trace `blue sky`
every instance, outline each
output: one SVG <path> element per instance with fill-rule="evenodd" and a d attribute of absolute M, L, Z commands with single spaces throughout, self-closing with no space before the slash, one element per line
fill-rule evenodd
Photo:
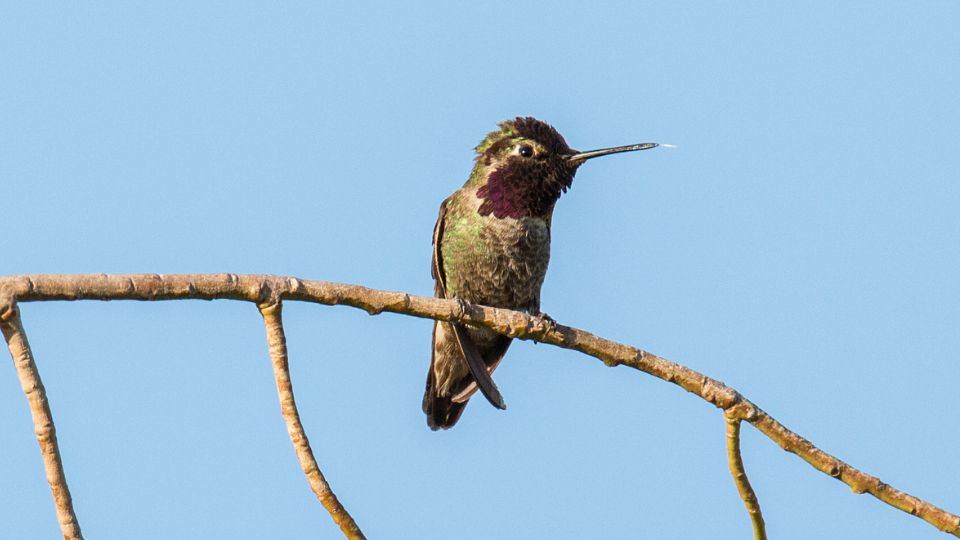
<path fill-rule="evenodd" d="M 430 238 L 439 202 L 467 179 L 474 145 L 502 119 L 528 114 L 553 123 L 577 149 L 651 141 L 675 143 L 679 148 L 604 158 L 584 166 L 554 215 L 552 263 L 543 290 L 543 309 L 559 321 L 653 351 L 727 382 L 820 447 L 902 489 L 958 513 L 960 294 L 960 107 L 956 3 L 671 3 L 430 4 L 275 5 L 226 3 L 5 4 L 0 22 L 0 194 L 4 217 L 0 273 L 274 273 L 430 294 Z M 496 375 L 509 407 L 502 413 L 475 399 L 453 431 L 429 432 L 419 407 L 429 356 L 429 321 L 293 303 L 285 308 L 294 384 L 307 432 L 332 487 L 371 538 L 745 538 L 750 526 L 726 467 L 721 413 L 678 388 L 624 368 L 612 369 L 577 353 L 517 342 Z M 50 397 L 76 510 L 88 538 L 335 538 L 339 532 L 308 490 L 281 421 L 259 313 L 245 302 L 24 304 L 23 317 Z M 746 426 L 743 454 L 773 538 L 940 538 L 936 529 L 825 477 Z M 0 520 L 9 538 L 54 538 L 59 535 L 26 404 L 9 361 L 0 366 Z"/>

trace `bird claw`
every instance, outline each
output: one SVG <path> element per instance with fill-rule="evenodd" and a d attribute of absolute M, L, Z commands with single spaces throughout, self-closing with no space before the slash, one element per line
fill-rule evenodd
<path fill-rule="evenodd" d="M 469 303 L 463 299 L 459 297 L 454 297 L 458 305 L 460 313 L 460 317 L 461 321 L 466 318 L 467 313 L 470 307 Z"/>
<path fill-rule="evenodd" d="M 542 327 L 544 335 L 550 333 L 557 329 L 557 322 L 549 315 L 543 312 L 539 312 L 533 316 L 535 322 L 533 327 Z"/>

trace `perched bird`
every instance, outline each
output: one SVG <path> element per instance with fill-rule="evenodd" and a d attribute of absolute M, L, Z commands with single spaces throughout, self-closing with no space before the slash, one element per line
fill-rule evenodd
<path fill-rule="evenodd" d="M 583 152 L 571 149 L 560 134 L 550 125 L 530 117 L 519 117 L 499 124 L 499 129 L 488 134 L 476 148 L 475 164 L 467 182 L 442 203 L 434 231 L 432 272 L 437 297 L 458 299 L 465 302 L 524 311 L 531 315 L 546 317 L 540 310 L 540 291 L 549 262 L 552 214 L 556 201 L 570 187 L 578 167 L 591 158 L 615 153 L 655 148 L 655 142 Z M 506 406 L 490 375 L 499 364 L 512 340 L 488 329 L 468 326 L 458 323 L 434 322 L 432 356 L 423 403 L 428 425 L 433 430 L 450 428 L 457 422 L 468 400 L 478 388 L 494 406 L 502 409 Z"/>

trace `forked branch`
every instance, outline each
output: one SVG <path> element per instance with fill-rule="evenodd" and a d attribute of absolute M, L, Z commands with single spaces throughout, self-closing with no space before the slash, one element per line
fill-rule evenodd
<path fill-rule="evenodd" d="M 352 540 L 364 539 L 365 537 L 353 519 L 334 494 L 319 467 L 300 419 L 293 392 L 289 369 L 286 341 L 282 323 L 282 303 L 278 301 L 261 303 L 259 307 L 266 326 L 266 335 L 281 407 L 281 412 L 300 464 L 315 495 L 347 537 Z"/>
<path fill-rule="evenodd" d="M 83 539 L 77 518 L 73 508 L 71 495 L 66 480 L 59 450 L 54 422 L 43 384 L 19 316 L 19 311 L 15 305 L 0 306 L 0 326 L 12 357 L 17 375 L 28 402 L 48 481 L 53 495 L 58 521 L 65 539 Z"/>
<path fill-rule="evenodd" d="M 736 486 L 749 514 L 753 528 L 755 540 L 767 540 L 764 522 L 758 500 L 747 476 L 742 459 L 740 444 L 740 429 L 741 419 L 725 414 L 728 464 Z"/>
<path fill-rule="evenodd" d="M 102 275 L 43 275 L 0 278 L 0 319 L 15 310 L 16 301 L 73 300 L 87 299 L 110 300 L 235 299 L 261 303 L 285 300 L 296 300 L 332 305 L 348 305 L 376 314 L 386 311 L 419 317 L 486 327 L 510 337 L 533 340 L 583 352 L 600 360 L 609 366 L 626 365 L 677 385 L 722 409 L 729 420 L 745 420 L 786 450 L 799 456 L 816 469 L 847 484 L 857 493 L 869 493 L 881 501 L 920 518 L 941 530 L 960 537 L 960 517 L 886 484 L 825 452 L 783 425 L 736 391 L 721 382 L 678 364 L 637 348 L 607 340 L 585 331 L 557 324 L 549 324 L 520 312 L 479 306 L 466 306 L 456 301 L 377 290 L 359 286 L 272 276 L 222 274 L 180 275 Z M 58 488 L 54 488 L 55 500 L 67 487 L 60 473 Z M 53 428 L 48 409 L 45 421 Z M 11 346 L 15 361 L 18 356 Z"/>

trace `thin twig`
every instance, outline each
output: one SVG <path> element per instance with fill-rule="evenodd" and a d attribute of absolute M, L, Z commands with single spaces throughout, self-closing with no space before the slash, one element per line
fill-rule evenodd
<path fill-rule="evenodd" d="M 234 299 L 259 303 L 271 297 L 333 305 L 348 305 L 376 314 L 386 311 L 425 318 L 483 326 L 510 337 L 537 341 L 579 351 L 598 359 L 608 366 L 625 365 L 679 386 L 734 416 L 750 423 L 784 449 L 799 456 L 816 469 L 849 485 L 855 493 L 869 493 L 883 502 L 926 521 L 941 530 L 960 537 L 960 517 L 882 482 L 821 450 L 804 438 L 784 426 L 735 390 L 718 381 L 686 367 L 637 348 L 608 340 L 582 330 L 557 324 L 551 324 L 519 312 L 473 305 L 464 310 L 457 301 L 372 289 L 361 286 L 276 276 L 223 274 L 173 275 L 142 274 L 135 275 L 37 275 L 0 278 L 0 290 L 7 289 L 9 299 L 5 304 L 0 294 L 0 316 L 12 301 L 76 300 L 85 299 L 111 300 Z"/>
<path fill-rule="evenodd" d="M 280 402 L 282 415 L 299 461 L 312 490 L 347 538 L 352 540 L 365 538 L 363 534 L 353 519 L 334 494 L 319 467 L 300 419 L 294 396 L 290 374 L 285 336 L 282 323 L 282 305 L 279 301 L 259 303 L 259 308 L 265 323 L 267 340 Z"/>
<path fill-rule="evenodd" d="M 748 479 L 742 459 L 740 444 L 740 419 L 732 416 L 725 414 L 728 463 L 729 467 L 740 496 L 744 503 L 752 523 L 755 540 L 767 540 L 765 526 L 758 499 Z"/>
<path fill-rule="evenodd" d="M 7 309 L 0 308 L 0 327 L 8 346 L 22 388 L 27 398 L 49 485 L 51 489 L 62 534 L 65 539 L 83 539 L 76 514 L 73 509 L 72 498 L 66 480 L 57 441 L 55 427 L 45 390 L 16 306 L 12 305 Z"/>

